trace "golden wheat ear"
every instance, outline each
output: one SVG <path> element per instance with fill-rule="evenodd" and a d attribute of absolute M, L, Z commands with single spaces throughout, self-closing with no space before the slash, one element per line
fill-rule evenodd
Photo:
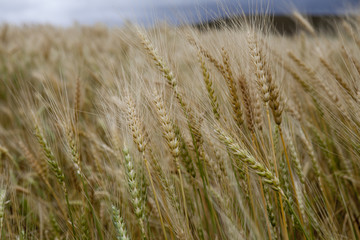
<path fill-rule="evenodd" d="M 205 63 L 205 62 L 202 58 L 200 53 L 199 52 L 198 57 L 201 66 L 203 77 L 203 79 L 205 83 L 208 94 L 209 99 L 211 104 L 213 113 L 215 117 L 215 119 L 220 120 L 219 105 L 217 98 L 217 97 L 215 94 L 215 89 L 214 89 L 212 80 L 210 79 L 210 75 Z"/>
<path fill-rule="evenodd" d="M 292 15 L 299 24 L 309 33 L 314 36 L 316 35 L 316 31 L 315 30 L 311 24 L 308 19 L 307 19 L 297 11 L 294 11 Z"/>
<path fill-rule="evenodd" d="M 255 131 L 255 125 L 253 113 L 253 102 L 250 93 L 246 78 L 245 77 L 244 75 L 241 75 L 238 80 L 240 87 L 240 91 L 241 89 L 243 104 L 244 102 L 245 111 L 247 126 L 250 132 L 254 133 Z"/>
<path fill-rule="evenodd" d="M 231 68 L 230 63 L 229 55 L 225 48 L 222 48 L 222 53 L 223 63 L 225 67 L 225 71 L 226 75 L 224 76 L 230 93 L 230 99 L 231 105 L 233 109 L 233 116 L 236 123 L 239 128 L 240 128 L 243 123 L 243 115 L 242 111 L 241 106 L 237 92 L 236 82 L 235 82 Z"/>

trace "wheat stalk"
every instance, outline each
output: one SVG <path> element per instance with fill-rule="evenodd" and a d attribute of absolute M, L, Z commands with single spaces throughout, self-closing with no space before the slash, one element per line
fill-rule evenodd
<path fill-rule="evenodd" d="M 5 206 L 6 190 L 4 189 L 0 189 L 0 237 L 2 237 L 2 233 L 3 221 L 5 213 Z"/>

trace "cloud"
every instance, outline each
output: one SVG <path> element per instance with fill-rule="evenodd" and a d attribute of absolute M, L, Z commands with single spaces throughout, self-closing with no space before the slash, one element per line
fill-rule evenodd
<path fill-rule="evenodd" d="M 111 25 L 115 25 L 120 24 L 126 20 L 134 21 L 142 23 L 150 23 L 157 18 L 166 19 L 174 23 L 178 23 L 185 19 L 191 22 L 198 21 L 200 18 L 205 19 L 212 18 L 216 15 L 224 15 L 223 8 L 227 9 L 227 13 L 241 13 L 241 8 L 247 11 L 255 9 L 262 5 L 265 9 L 267 5 L 267 0 L 179 0 L 75 0 L 13 0 L 9 1 L 5 0 L 0 0 L 0 22 L 7 22 L 15 24 L 30 23 L 48 23 L 65 26 L 70 25 L 75 21 L 84 24 L 92 24 L 98 22 L 102 22 Z M 284 0 L 269 0 L 271 8 L 276 12 L 288 12 L 295 7 L 305 12 L 314 13 L 328 13 L 339 7 L 343 2 L 339 0 L 293 0 L 294 3 Z M 358 3 L 360 0 L 347 0 L 348 3 Z"/>
<path fill-rule="evenodd" d="M 209 2 L 209 0 L 129 0 L 67 0 L 14 0 L 10 1 L 4 0 L 0 0 L 0 22 L 7 22 L 16 24 L 27 23 L 50 23 L 60 25 L 69 25 L 76 21 L 83 24 L 92 24 L 96 22 L 103 22 L 117 24 L 123 22 L 125 19 L 135 21 L 139 20 L 143 21 L 157 15 L 160 15 L 158 9 L 162 7 L 175 8 L 179 6 L 192 4 L 192 5 L 205 2 Z M 211 3 L 216 0 L 210 0 Z"/>

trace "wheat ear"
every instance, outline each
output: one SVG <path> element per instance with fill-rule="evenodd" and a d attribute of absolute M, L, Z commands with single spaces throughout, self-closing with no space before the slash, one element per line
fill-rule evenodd
<path fill-rule="evenodd" d="M 212 204 L 209 199 L 206 186 L 208 182 L 207 178 L 206 169 L 204 166 L 206 159 L 204 152 L 202 135 L 200 131 L 200 125 L 195 119 L 192 109 L 188 107 L 184 100 L 182 95 L 179 91 L 177 86 L 177 82 L 172 72 L 167 65 L 158 54 L 148 38 L 138 29 L 138 34 L 142 42 L 144 47 L 155 63 L 159 70 L 167 80 L 173 91 L 179 103 L 186 118 L 188 126 L 193 142 L 195 148 L 195 152 L 198 159 L 197 163 L 202 180 L 205 193 L 206 200 L 210 207 L 210 212 L 211 210 L 213 224 L 218 226 L 218 229 L 220 229 L 218 222 L 215 220 L 217 217 L 213 208 Z"/>
<path fill-rule="evenodd" d="M 66 213 L 62 206 L 57 194 L 55 192 L 53 188 L 50 184 L 48 180 L 46 165 L 44 166 L 39 162 L 25 145 L 24 143 L 20 142 L 19 145 L 23 152 L 26 159 L 27 160 L 29 161 L 30 165 L 40 177 L 44 182 L 53 196 L 59 207 L 63 215 L 66 217 Z"/>
<path fill-rule="evenodd" d="M 304 28 L 308 32 L 312 35 L 315 36 L 315 30 L 309 21 L 302 15 L 297 11 L 295 11 L 293 12 L 293 16 L 297 21 L 297 22 L 301 24 Z"/>
<path fill-rule="evenodd" d="M 211 55 L 209 51 L 204 48 L 199 44 L 192 38 L 189 37 L 188 40 L 190 43 L 191 44 L 198 48 L 198 49 L 202 55 L 206 57 L 216 68 L 225 78 L 226 76 L 226 71 L 224 65 L 222 64 Z"/>
<path fill-rule="evenodd" d="M 288 55 L 300 68 L 310 76 L 315 83 L 320 89 L 324 89 L 325 92 L 335 104 L 338 108 L 339 109 L 341 114 L 348 119 L 350 119 L 347 112 L 345 107 L 344 107 L 337 94 L 326 84 L 320 79 L 319 78 L 312 68 L 306 64 L 293 53 L 294 52 L 288 51 Z"/>
<path fill-rule="evenodd" d="M 356 101 L 356 99 L 350 87 L 347 83 L 334 68 L 330 64 L 325 58 L 321 57 L 320 56 L 320 61 L 321 63 L 335 79 L 346 92 Z"/>
<path fill-rule="evenodd" d="M 124 221 L 120 215 L 120 211 L 113 205 L 112 206 L 112 221 L 114 226 L 116 230 L 117 236 L 116 234 L 117 240 L 130 240 L 130 238 L 128 237 Z"/>
<path fill-rule="evenodd" d="M 272 134 L 272 130 L 269 109 L 269 102 L 271 97 L 270 92 L 270 85 L 269 85 L 272 81 L 270 73 L 268 69 L 266 69 L 264 56 L 260 48 L 254 32 L 248 32 L 247 40 L 251 58 L 253 63 L 255 67 L 255 73 L 256 79 L 262 99 L 266 108 L 266 114 L 268 122 L 269 131 L 270 139 L 272 150 L 272 156 L 275 173 L 276 178 L 278 179 L 279 175 L 277 167 L 277 162 L 276 158 L 273 138 Z M 284 238 L 288 240 L 288 235 L 285 215 L 282 198 L 285 196 L 279 193 L 278 195 L 279 199 L 281 213 L 282 219 L 282 228 L 284 232 Z M 277 99 L 274 95 L 272 99 Z M 281 121 L 281 117 L 277 119 Z"/>
<path fill-rule="evenodd" d="M 256 160 L 248 151 L 241 147 L 239 143 L 235 142 L 232 137 L 221 129 L 217 128 L 215 131 L 220 141 L 226 145 L 231 152 L 235 156 L 243 163 L 247 166 L 263 179 L 263 182 L 267 183 L 270 186 L 276 191 L 280 193 L 281 195 L 285 196 L 284 193 L 280 187 L 279 179 L 272 174 L 267 168 Z"/>
<path fill-rule="evenodd" d="M 184 188 L 184 183 L 182 175 L 178 158 L 180 153 L 180 148 L 179 141 L 176 136 L 173 124 L 172 123 L 165 107 L 162 97 L 155 90 L 154 93 L 154 100 L 153 100 L 156 107 L 157 112 L 163 131 L 164 138 L 165 138 L 171 154 L 175 162 L 175 163 L 180 180 L 181 189 L 183 200 L 185 215 L 187 230 L 190 233 L 188 218 L 187 208 L 185 195 Z"/>
<path fill-rule="evenodd" d="M 213 87 L 213 82 L 211 81 L 209 72 L 206 66 L 205 62 L 202 58 L 200 54 L 198 54 L 198 58 L 201 66 L 203 77 L 203 79 L 205 83 L 208 94 L 209 99 L 211 104 L 213 113 L 215 117 L 215 119 L 219 120 L 220 118 L 219 110 L 219 106 L 216 95 L 215 96 L 215 91 Z"/>
<path fill-rule="evenodd" d="M 160 207 L 154 185 L 148 161 L 145 155 L 145 151 L 147 143 L 146 137 L 144 133 L 143 134 L 144 128 L 136 110 L 135 104 L 131 97 L 127 94 L 126 99 L 128 120 L 128 124 L 132 132 L 133 138 L 133 140 L 137 145 L 139 152 L 142 153 L 142 157 L 148 174 L 152 190 L 159 215 L 160 220 L 165 240 L 167 239 L 167 236 Z"/>
<path fill-rule="evenodd" d="M 70 216 L 71 225 L 74 237 L 76 236 L 76 233 L 70 205 L 68 195 L 68 191 L 65 184 L 65 178 L 64 174 L 62 170 L 55 159 L 55 157 L 45 138 L 42 133 L 39 126 L 35 124 L 35 130 L 34 134 L 36 137 L 38 142 L 42 148 L 43 151 L 47 159 L 47 162 L 51 170 L 55 176 L 62 189 L 64 192 L 65 197 L 68 210 L 69 218 Z"/>
<path fill-rule="evenodd" d="M 230 93 L 230 100 L 233 111 L 235 121 L 239 128 L 242 125 L 243 121 L 243 115 L 237 92 L 237 88 L 234 79 L 230 64 L 230 61 L 228 53 L 225 49 L 226 48 L 222 48 L 222 55 L 223 61 L 225 68 L 226 75 L 224 76 Z"/>
<path fill-rule="evenodd" d="M 255 125 L 254 121 L 253 110 L 252 101 L 248 85 L 244 75 L 241 75 L 239 78 L 238 83 L 239 81 L 240 88 L 242 95 L 243 102 L 245 107 L 245 111 L 247 126 L 250 132 L 254 133 L 255 129 Z"/>
<path fill-rule="evenodd" d="M 145 224 L 144 222 L 145 218 L 145 212 L 144 205 L 145 207 L 144 199 L 141 195 L 141 189 L 139 185 L 139 180 L 136 174 L 136 172 L 134 168 L 134 163 L 130 155 L 129 151 L 127 147 L 124 147 L 123 151 L 125 163 L 125 168 L 129 190 L 131 197 L 131 201 L 133 205 L 134 209 L 135 215 L 139 223 L 142 236 L 143 239 L 146 239 Z"/>

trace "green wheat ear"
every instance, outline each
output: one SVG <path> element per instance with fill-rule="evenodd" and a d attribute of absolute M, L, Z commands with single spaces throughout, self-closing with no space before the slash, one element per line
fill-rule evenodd
<path fill-rule="evenodd" d="M 251 169 L 258 175 L 262 178 L 264 182 L 270 185 L 274 190 L 279 192 L 283 195 L 285 196 L 283 191 L 280 187 L 280 183 L 278 178 L 274 176 L 270 170 L 269 170 L 255 159 L 247 150 L 241 147 L 238 143 L 233 140 L 233 138 L 222 130 L 218 128 L 215 131 L 218 136 L 219 140 L 227 146 L 227 147 L 231 152 L 233 154 L 238 158 L 238 160 L 245 164 Z"/>
<path fill-rule="evenodd" d="M 116 230 L 116 236 L 118 240 L 130 240 L 130 238 L 128 237 L 124 221 L 120 215 L 120 210 L 118 209 L 113 205 L 112 206 L 112 221 L 114 226 Z"/>
<path fill-rule="evenodd" d="M 35 128 L 35 133 L 34 133 L 36 137 L 38 142 L 42 148 L 43 151 L 46 157 L 47 162 L 51 170 L 55 176 L 59 183 L 64 189 L 65 187 L 65 177 L 63 172 L 59 166 L 51 149 L 41 131 L 39 127 L 39 126 L 36 125 Z"/>
<path fill-rule="evenodd" d="M 136 174 L 136 171 L 134 167 L 134 162 L 131 156 L 130 155 L 129 150 L 126 146 L 125 148 L 124 146 L 123 151 L 125 163 L 125 169 L 127 177 L 128 187 L 131 197 L 131 201 L 133 205 L 135 215 L 139 223 L 142 236 L 143 239 L 146 239 L 145 224 L 145 203 L 141 193 L 141 189 L 139 185 L 139 179 Z"/>

